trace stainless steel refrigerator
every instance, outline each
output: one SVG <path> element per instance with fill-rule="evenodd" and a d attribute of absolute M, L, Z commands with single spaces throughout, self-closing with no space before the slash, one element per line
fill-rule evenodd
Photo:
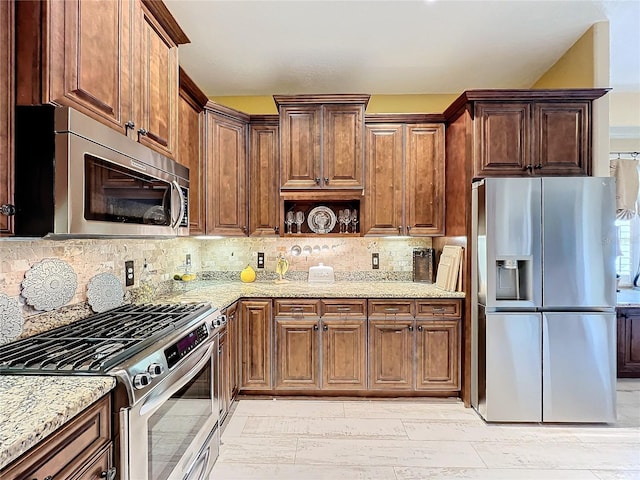
<path fill-rule="evenodd" d="M 472 405 L 487 422 L 616 422 L 615 226 L 614 185 L 612 178 L 588 177 L 547 177 L 543 178 L 493 178 L 474 183 L 472 199 L 472 258 L 473 262 L 472 291 L 476 308 L 472 313 Z"/>

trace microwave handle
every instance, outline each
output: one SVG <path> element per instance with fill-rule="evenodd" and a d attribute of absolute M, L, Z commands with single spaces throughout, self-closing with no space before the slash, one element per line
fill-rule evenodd
<path fill-rule="evenodd" d="M 174 190 L 178 193 L 179 201 L 180 208 L 178 217 L 174 222 L 172 218 L 172 228 L 178 228 L 182 219 L 184 215 L 184 196 L 178 182 L 174 180 L 171 185 Z"/>

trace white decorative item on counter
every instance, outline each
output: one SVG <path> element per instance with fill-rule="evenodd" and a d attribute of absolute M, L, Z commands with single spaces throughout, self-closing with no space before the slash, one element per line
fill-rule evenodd
<path fill-rule="evenodd" d="M 24 321 L 21 310 L 18 304 L 17 299 L 9 297 L 4 294 L 0 293 L 0 343 L 6 343 L 18 337 L 22 332 Z"/>
<path fill-rule="evenodd" d="M 333 267 L 327 266 L 320 262 L 318 266 L 313 266 L 309 268 L 308 283 L 334 283 L 335 279 Z"/>
<path fill-rule="evenodd" d="M 113 274 L 105 272 L 98 274 L 91 278 L 88 284 L 87 295 L 88 302 L 94 312 L 99 313 L 106 311 L 119 306 L 123 304 L 124 293 L 124 289 L 119 279 Z"/>
<path fill-rule="evenodd" d="M 69 302 L 75 293 L 77 286 L 77 276 L 72 267 L 67 263 L 58 259 L 52 258 L 50 259 L 45 259 L 33 265 L 25 274 L 25 278 L 22 282 L 22 295 L 28 304 L 32 306 L 37 310 L 49 311 L 60 307 Z"/>

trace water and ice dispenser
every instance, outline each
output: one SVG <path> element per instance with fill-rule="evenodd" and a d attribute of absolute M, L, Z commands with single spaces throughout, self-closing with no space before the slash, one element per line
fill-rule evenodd
<path fill-rule="evenodd" d="M 531 278 L 531 260 L 522 258 L 504 258 L 495 260 L 495 300 L 500 301 L 526 301 L 531 300 L 531 290 L 530 286 Z"/>

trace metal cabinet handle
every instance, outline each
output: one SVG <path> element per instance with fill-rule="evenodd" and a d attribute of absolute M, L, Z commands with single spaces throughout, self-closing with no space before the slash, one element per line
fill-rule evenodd
<path fill-rule="evenodd" d="M 349 312 L 351 309 L 351 307 L 337 307 L 337 311 L 346 312 L 344 311 Z"/>
<path fill-rule="evenodd" d="M 317 324 L 314 324 L 313 329 L 314 331 L 318 331 L 319 328 Z"/>
<path fill-rule="evenodd" d="M 405 227 L 407 228 L 407 232 L 409 233 L 412 227 L 410 226 Z"/>
<path fill-rule="evenodd" d="M 408 330 L 412 332 L 414 330 L 413 326 L 409 325 L 411 326 L 408 326 Z"/>
<path fill-rule="evenodd" d="M 401 235 L 403 227 L 404 226 L 400 225 L 396 228 L 398 228 L 398 234 Z"/>
<path fill-rule="evenodd" d="M 385 307 L 384 311 L 385 310 L 387 312 L 398 312 L 399 310 L 399 308 L 395 307 Z"/>
<path fill-rule="evenodd" d="M 135 127 L 135 123 L 133 121 L 129 121 L 124 124 L 126 130 L 130 129 L 134 129 Z"/>
<path fill-rule="evenodd" d="M 273 228 L 275 233 L 278 234 L 279 232 L 279 226 L 274 226 Z"/>
<path fill-rule="evenodd" d="M 144 136 L 145 136 L 149 133 L 148 132 L 146 129 L 142 128 L 141 128 L 138 130 L 138 134 Z"/>
<path fill-rule="evenodd" d="M 523 167 L 523 170 L 531 172 L 533 170 L 533 166 L 530 164 Z"/>
<path fill-rule="evenodd" d="M 445 312 L 445 308 L 439 307 L 441 308 L 434 308 L 436 307 L 432 308 L 432 312 L 435 313 L 441 313 Z"/>
<path fill-rule="evenodd" d="M 53 476 L 49 475 L 42 480 L 53 480 Z M 33 479 L 36 480 L 38 479 Z"/>
<path fill-rule="evenodd" d="M 245 224 L 243 227 L 242 225 L 242 231 L 245 233 L 247 233 L 248 228 Z"/>
<path fill-rule="evenodd" d="M 417 327 L 417 330 L 421 332 L 423 331 L 423 327 L 421 325 Z"/>
<path fill-rule="evenodd" d="M 0 214 L 7 216 L 11 216 L 15 215 L 16 211 L 15 206 L 11 204 L 2 204 L 0 207 Z"/>
<path fill-rule="evenodd" d="M 108 480 L 113 480 L 116 478 L 116 474 L 117 472 L 116 467 L 112 467 L 107 470 L 102 472 L 101 473 L 100 477 L 105 479 Z"/>
<path fill-rule="evenodd" d="M 535 164 L 534 169 L 541 169 L 543 165 L 541 163 L 536 165 Z"/>
<path fill-rule="evenodd" d="M 327 184 L 329 184 L 329 178 L 327 177 L 324 178 L 324 183 Z"/>
<path fill-rule="evenodd" d="M 328 327 L 327 325 L 323 325 L 323 331 L 326 331 L 324 332 L 328 331 Z"/>
<path fill-rule="evenodd" d="M 315 179 L 315 183 L 318 185 L 320 185 L 320 179 L 321 181 L 320 177 L 316 177 Z"/>

